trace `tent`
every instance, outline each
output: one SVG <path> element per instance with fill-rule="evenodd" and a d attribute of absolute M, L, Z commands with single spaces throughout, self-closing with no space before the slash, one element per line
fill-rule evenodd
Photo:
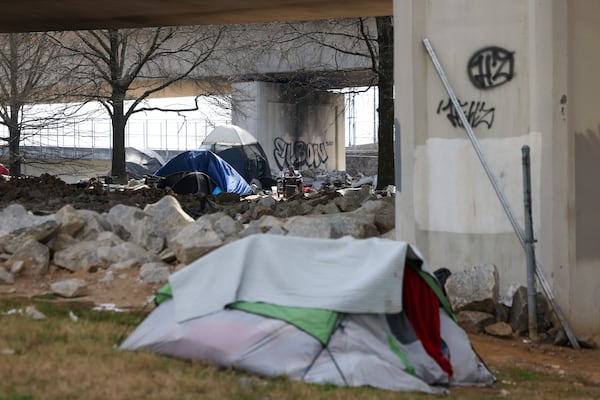
<path fill-rule="evenodd" d="M 271 175 L 271 171 L 268 159 L 262 147 L 255 137 L 248 131 L 236 125 L 221 125 L 214 128 L 203 141 L 200 148 L 209 150 L 217 154 L 235 168 L 244 178 L 249 184 L 254 180 L 258 180 L 265 187 L 270 187 L 276 184 Z"/>
<path fill-rule="evenodd" d="M 0 174 L 3 175 L 10 175 L 10 173 L 9 169 L 4 166 L 4 165 L 0 163 Z"/>
<path fill-rule="evenodd" d="M 164 159 L 159 154 L 152 150 L 148 149 L 140 149 L 132 147 L 126 147 L 125 152 L 126 172 L 129 179 L 142 179 L 146 176 L 151 176 L 156 171 L 162 167 L 165 163 Z M 112 175 L 112 169 L 107 173 L 108 177 Z"/>
<path fill-rule="evenodd" d="M 163 177 L 169 186 L 177 193 L 208 193 L 229 192 L 236 193 L 240 195 L 248 195 L 253 193 L 252 189 L 244 179 L 233 167 L 220 157 L 210 150 L 190 150 L 179 154 L 171 159 L 162 167 L 153 174 L 159 177 Z"/>
<path fill-rule="evenodd" d="M 433 275 L 416 250 L 407 243 L 378 238 L 360 239 L 345 237 L 338 239 L 320 239 L 258 234 L 228 244 L 206 255 L 170 276 L 169 283 L 156 295 L 158 306 L 119 347 L 124 350 L 143 350 L 186 359 L 210 361 L 224 367 L 235 367 L 266 377 L 285 376 L 305 382 L 349 386 L 371 386 L 391 390 L 418 391 L 429 393 L 446 393 L 450 385 L 490 385 L 496 379 L 475 354 L 465 333 L 456 323 L 450 307 Z"/>

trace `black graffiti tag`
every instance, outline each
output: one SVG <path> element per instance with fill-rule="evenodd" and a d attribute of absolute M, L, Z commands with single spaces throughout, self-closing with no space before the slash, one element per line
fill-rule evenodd
<path fill-rule="evenodd" d="M 490 46 L 477 51 L 470 59 L 467 66 L 468 73 L 470 80 L 475 87 L 484 90 L 496 87 L 506 83 L 512 80 L 514 76 L 514 53 L 500 47 Z"/>
<path fill-rule="evenodd" d="M 481 124 L 485 124 L 489 130 L 492 126 L 494 121 L 495 111 L 495 107 L 487 107 L 485 101 L 481 101 L 461 102 L 459 99 L 458 101 L 464 114 L 472 128 L 474 128 Z M 445 100 L 441 100 L 438 105 L 437 110 L 438 115 L 444 112 L 453 127 L 463 127 L 461 120 L 450 99 Z"/>
<path fill-rule="evenodd" d="M 274 139 L 274 157 L 278 167 L 281 170 L 288 168 L 289 166 L 314 168 L 318 168 L 327 162 L 328 156 L 325 143 L 306 143 L 303 141 L 297 141 L 290 143 L 279 137 Z"/>

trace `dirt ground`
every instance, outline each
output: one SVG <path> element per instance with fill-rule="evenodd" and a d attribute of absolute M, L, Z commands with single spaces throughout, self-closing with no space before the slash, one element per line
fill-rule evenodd
<path fill-rule="evenodd" d="M 507 367 L 556 376 L 587 385 L 600 386 L 600 349 L 584 349 L 578 350 L 546 344 L 532 343 L 523 337 L 503 339 L 483 335 L 471 335 L 473 346 L 482 359 L 492 370 Z M 116 204 L 124 204 L 142 208 L 147 204 L 156 202 L 167 193 L 161 189 L 143 189 L 135 191 L 109 191 L 69 185 L 49 175 L 38 178 L 16 179 L 6 182 L 0 181 L 0 210 L 12 203 L 20 203 L 35 214 L 46 214 L 55 212 L 68 203 L 79 209 L 86 209 L 101 212 L 107 211 Z M 75 300 L 79 303 L 85 302 L 96 306 L 106 304 L 125 309 L 148 312 L 153 308 L 151 297 L 160 285 L 156 286 L 140 283 L 135 271 L 121 272 L 111 280 L 105 280 L 105 272 L 85 273 L 81 276 L 77 276 L 67 271 L 52 266 L 49 274 L 40 279 L 19 277 L 13 285 L 0 286 L 0 299 L 14 297 L 30 297 L 49 293 L 50 283 L 65 277 L 81 277 L 89 282 L 89 295 Z M 210 211 L 210 204 L 200 201 L 196 195 L 176 196 L 186 211 L 195 218 Z"/>

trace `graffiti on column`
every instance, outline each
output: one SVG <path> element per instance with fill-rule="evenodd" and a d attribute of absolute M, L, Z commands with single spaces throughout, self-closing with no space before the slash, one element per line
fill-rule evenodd
<path fill-rule="evenodd" d="M 470 125 L 474 128 L 482 124 L 486 125 L 489 130 L 493 126 L 495 111 L 495 107 L 488 107 L 484 101 L 478 101 L 462 102 L 458 100 L 462 110 Z M 461 120 L 453 105 L 451 100 L 449 98 L 446 100 L 441 100 L 438 105 L 437 110 L 437 115 L 444 113 L 454 128 L 455 127 L 463 127 Z"/>
<path fill-rule="evenodd" d="M 280 137 L 274 138 L 274 157 L 278 167 L 281 171 L 291 166 L 298 168 L 304 167 L 309 168 L 319 168 L 327 162 L 328 156 L 325 143 L 307 143 L 300 140 L 292 142 L 288 142 Z"/>
<path fill-rule="evenodd" d="M 470 59 L 467 66 L 468 73 L 470 80 L 475 87 L 479 89 L 486 90 L 502 85 L 512 80 L 514 76 L 514 53 L 503 48 L 495 46 L 490 46 L 478 50 Z"/>

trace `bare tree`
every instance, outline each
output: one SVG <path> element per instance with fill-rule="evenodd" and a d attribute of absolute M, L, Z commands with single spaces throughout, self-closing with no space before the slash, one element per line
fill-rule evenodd
<path fill-rule="evenodd" d="M 332 21 L 332 30 L 305 33 L 301 33 L 325 48 L 329 48 L 340 54 L 367 59 L 370 65 L 372 80 L 368 85 L 378 85 L 378 127 L 377 131 L 378 147 L 378 171 L 377 188 L 381 189 L 395 183 L 394 176 L 394 148 L 393 144 L 394 126 L 393 83 L 393 18 L 389 16 L 375 17 L 375 29 L 363 18 L 346 20 Z M 341 25 L 344 29 L 335 29 Z"/>
<path fill-rule="evenodd" d="M 74 40 L 63 40 L 63 47 L 78 60 L 78 69 L 77 78 L 87 90 L 80 94 L 81 98 L 100 102 L 111 118 L 113 143 L 111 171 L 117 182 L 124 183 L 127 179 L 125 159 L 125 130 L 128 120 L 134 113 L 159 109 L 155 107 L 148 107 L 145 102 L 149 97 L 172 85 L 189 77 L 195 69 L 210 58 L 222 36 L 222 28 L 206 27 L 169 27 L 144 29 L 77 31 Z M 178 109 L 160 109 L 163 111 L 190 111 L 198 108 Z"/>
<path fill-rule="evenodd" d="M 70 104 L 56 104 L 64 100 L 66 88 L 71 87 L 67 80 L 69 74 L 65 64 L 60 62 L 61 50 L 46 33 L 13 33 L 0 35 L 0 125 L 4 125 L 8 131 L 8 136 L 0 136 L 0 141 L 8 143 L 9 165 L 12 175 L 20 175 L 22 155 L 20 149 L 21 142 L 29 135 L 35 135 L 47 126 L 59 124 L 70 114 L 76 111 Z M 54 103 L 54 106 L 45 110 L 40 110 L 40 104 Z"/>

